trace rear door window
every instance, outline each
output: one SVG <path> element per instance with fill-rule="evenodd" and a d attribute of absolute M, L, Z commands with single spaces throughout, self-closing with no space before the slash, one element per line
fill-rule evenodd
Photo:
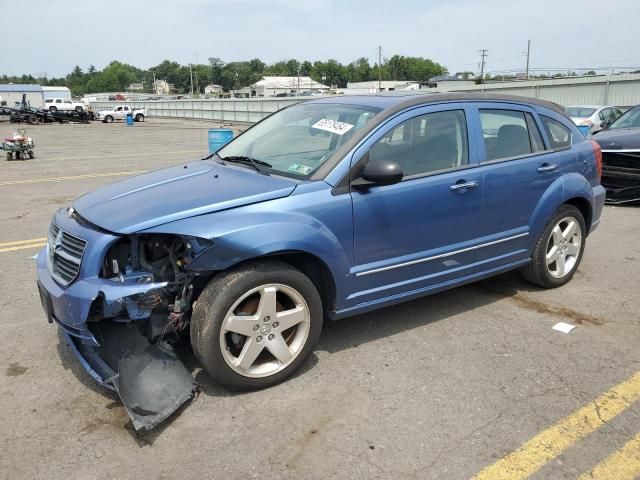
<path fill-rule="evenodd" d="M 486 153 L 486 161 L 491 161 L 528 155 L 544 150 L 544 145 L 539 131 L 531 115 L 522 111 L 495 109 L 480 109 L 480 118 Z"/>
<path fill-rule="evenodd" d="M 572 134 L 570 129 L 559 122 L 548 117 L 541 115 L 540 117 L 549 139 L 552 149 L 559 149 L 568 148 L 571 146 L 572 138 Z"/>

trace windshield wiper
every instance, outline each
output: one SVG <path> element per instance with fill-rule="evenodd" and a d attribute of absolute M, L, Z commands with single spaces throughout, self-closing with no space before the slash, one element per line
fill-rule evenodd
<path fill-rule="evenodd" d="M 266 162 L 246 156 L 229 156 L 225 157 L 220 157 L 220 159 L 226 162 L 237 163 L 253 166 L 257 171 L 263 174 L 268 174 L 267 169 L 272 168 L 272 165 Z"/>

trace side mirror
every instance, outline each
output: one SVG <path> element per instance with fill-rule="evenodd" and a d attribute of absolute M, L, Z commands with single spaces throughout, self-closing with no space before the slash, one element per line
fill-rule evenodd
<path fill-rule="evenodd" d="M 364 187 L 378 185 L 389 185 L 397 183 L 401 181 L 404 175 L 400 166 L 397 162 L 388 160 L 376 160 L 367 162 L 362 172 L 361 177 L 352 182 L 352 185 Z"/>

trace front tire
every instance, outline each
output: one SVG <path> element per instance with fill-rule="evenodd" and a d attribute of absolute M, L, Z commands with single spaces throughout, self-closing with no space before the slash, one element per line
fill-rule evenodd
<path fill-rule="evenodd" d="M 106 117 L 105 115 L 104 122 L 107 123 L 111 123 L 115 120 L 114 119 L 111 115 L 107 115 Z"/>
<path fill-rule="evenodd" d="M 192 346 L 195 354 L 209 375 L 218 383 L 233 390 L 252 390 L 272 386 L 285 380 L 301 366 L 312 351 L 318 340 L 321 331 L 323 314 L 321 299 L 313 282 L 300 271 L 285 263 L 275 260 L 265 260 L 240 267 L 214 277 L 199 297 L 193 311 L 190 328 Z"/>
<path fill-rule="evenodd" d="M 569 282 L 577 270 L 583 256 L 586 239 L 586 226 L 584 218 L 579 209 L 572 205 L 564 204 L 558 209 L 541 234 L 532 252 L 531 262 L 520 270 L 524 279 L 533 284 L 545 288 L 556 288 Z"/>

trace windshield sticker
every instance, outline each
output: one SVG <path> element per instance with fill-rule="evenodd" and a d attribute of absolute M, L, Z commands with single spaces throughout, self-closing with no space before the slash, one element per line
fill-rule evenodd
<path fill-rule="evenodd" d="M 314 168 L 305 165 L 297 164 L 291 164 L 293 165 L 289 166 L 287 170 L 290 172 L 299 174 L 304 175 L 308 175 L 313 169 Z"/>
<path fill-rule="evenodd" d="M 322 119 L 311 126 L 314 128 L 326 131 L 340 135 L 343 135 L 355 126 L 354 125 L 339 121 L 335 120 L 326 119 Z"/>

